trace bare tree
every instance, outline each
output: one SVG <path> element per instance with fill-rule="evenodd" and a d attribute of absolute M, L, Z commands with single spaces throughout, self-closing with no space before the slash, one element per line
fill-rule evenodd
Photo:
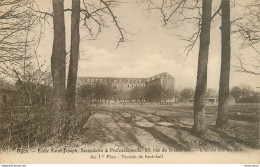
<path fill-rule="evenodd" d="M 29 8 L 34 12 L 37 13 L 39 18 L 47 21 L 47 16 L 51 16 L 53 18 L 54 34 L 54 38 L 51 69 L 52 71 L 53 80 L 54 96 L 57 102 L 60 103 L 62 98 L 64 100 L 65 80 L 65 66 L 66 60 L 65 41 L 65 37 L 64 14 L 61 14 L 61 11 L 65 12 L 70 11 L 72 12 L 71 19 L 72 17 L 71 30 L 71 50 L 66 54 L 70 53 L 70 58 L 68 78 L 67 87 L 67 102 L 69 110 L 73 111 L 75 108 L 75 93 L 77 77 L 78 66 L 79 56 L 79 45 L 80 41 L 87 36 L 80 37 L 79 32 L 80 26 L 80 22 L 83 22 L 83 27 L 87 29 L 89 35 L 95 38 L 97 37 L 103 28 L 108 28 L 108 21 L 104 18 L 111 18 L 119 32 L 121 37 L 118 42 L 118 44 L 125 41 L 123 30 L 118 21 L 117 18 L 113 12 L 112 8 L 120 2 L 114 1 L 108 1 L 98 0 L 89 2 L 87 1 L 82 1 L 83 6 L 80 8 L 80 1 L 72 1 L 72 8 L 64 9 L 63 4 L 60 0 L 53 0 L 53 14 L 40 10 L 36 4 L 36 9 L 32 7 Z M 62 9 L 57 7 L 54 6 L 62 7 Z M 61 87 L 58 90 L 57 87 Z"/>
<path fill-rule="evenodd" d="M 39 92 L 43 87 L 48 85 L 46 81 L 49 76 L 48 70 L 42 70 L 38 61 L 36 51 L 39 43 L 37 42 L 41 39 L 37 36 L 39 36 L 38 31 L 35 31 L 39 22 L 39 19 L 31 8 L 33 1 L 29 0 L 2 0 L 0 3 L 0 35 L 1 33 L 0 42 L 0 64 L 1 73 L 1 77 L 7 77 L 15 81 L 19 81 L 19 91 L 22 95 L 18 101 L 26 102 L 27 106 L 33 107 L 35 103 L 39 100 Z M 39 67 L 35 68 L 34 59 L 35 57 Z M 45 97 L 44 93 L 41 97 Z M 26 103 L 21 103 L 24 105 Z"/>
<path fill-rule="evenodd" d="M 129 91 L 129 96 L 131 97 L 128 97 L 132 100 L 136 100 L 134 101 L 137 102 L 141 101 L 144 97 L 144 88 L 142 87 L 134 87 L 133 89 Z"/>
<path fill-rule="evenodd" d="M 233 96 L 235 99 L 236 104 L 242 96 L 243 94 L 243 89 L 239 86 L 235 86 L 231 89 L 230 93 L 232 97 Z"/>
<path fill-rule="evenodd" d="M 219 92 L 218 112 L 218 116 L 216 124 L 216 126 L 222 129 L 225 129 L 228 125 L 228 115 L 229 99 L 228 101 L 229 95 L 229 90 L 230 70 L 230 60 L 231 56 L 230 51 L 231 53 L 230 38 L 230 29 L 231 25 L 230 18 L 230 0 L 222 0 L 221 6 L 222 8 L 222 12 L 221 39 L 221 71 L 220 75 Z"/>
<path fill-rule="evenodd" d="M 239 72 L 246 73 L 256 75 L 260 75 L 260 54 L 256 53 L 256 55 L 247 55 L 243 56 L 243 55 L 236 56 L 236 57 L 238 61 L 235 65 L 232 65 L 232 67 L 236 70 L 234 71 Z M 248 63 L 244 62 L 246 61 L 249 62 L 247 61 L 252 60 Z"/>
<path fill-rule="evenodd" d="M 174 15 L 176 13 L 182 16 L 181 22 L 187 21 L 188 22 L 195 22 L 197 25 L 197 30 L 188 38 L 183 38 L 184 41 L 188 42 L 188 45 L 186 46 L 187 56 L 194 47 L 200 36 L 199 56 L 198 61 L 197 83 L 196 87 L 194 103 L 194 122 L 193 131 L 198 135 L 202 135 L 206 132 L 205 115 L 205 96 L 207 85 L 207 71 L 208 57 L 210 38 L 210 32 L 211 22 L 217 14 L 219 14 L 221 8 L 220 6 L 211 17 L 212 7 L 212 0 L 202 0 L 202 6 L 199 5 L 199 1 L 195 1 L 177 0 L 163 0 L 161 4 L 153 7 L 154 1 L 148 0 L 149 4 L 149 8 L 155 9 L 160 11 L 162 15 L 164 23 L 167 24 Z M 187 15 L 185 15 L 185 11 L 189 11 Z M 202 8 L 202 13 L 200 12 Z"/>
<path fill-rule="evenodd" d="M 235 22 L 233 20 L 232 25 L 233 29 L 232 33 L 237 34 L 238 38 L 242 39 L 241 47 L 242 49 L 249 48 L 253 49 L 254 52 L 250 52 L 250 54 L 248 54 L 236 56 L 238 61 L 239 62 L 232 66 L 236 70 L 234 71 L 240 72 L 247 73 L 255 75 L 260 75 L 260 52 L 259 48 L 260 36 L 260 1 L 256 0 L 251 2 L 244 6 L 240 4 L 238 4 L 242 11 L 244 11 L 242 16 Z"/>
<path fill-rule="evenodd" d="M 180 97 L 180 91 L 176 89 L 174 91 L 174 101 L 175 103 L 179 101 Z"/>
<path fill-rule="evenodd" d="M 149 85 L 145 87 L 144 90 L 144 96 L 146 101 L 155 102 L 160 102 L 162 97 L 162 89 L 163 89 L 161 85 Z"/>
<path fill-rule="evenodd" d="M 83 0 L 83 6 L 84 6 L 81 10 L 81 19 L 83 23 L 83 26 L 87 29 L 89 33 L 92 37 L 96 37 L 101 33 L 103 28 L 109 28 L 109 19 L 112 19 L 112 21 L 117 29 L 120 35 L 117 46 L 118 47 L 120 43 L 125 41 L 124 29 L 120 26 L 118 19 L 113 11 L 113 8 L 122 2 L 115 0 L 106 0 L 108 1 L 102 0 L 96 0 L 89 2 L 85 0 Z M 67 9 L 65 10 L 69 10 L 71 9 Z"/>
<path fill-rule="evenodd" d="M 79 97 L 85 100 L 89 100 L 94 99 L 94 89 L 91 87 L 87 85 L 82 85 L 77 89 L 77 93 L 78 97 Z"/>
<path fill-rule="evenodd" d="M 72 9 L 65 9 L 65 11 L 72 11 L 71 20 L 72 20 L 71 27 L 71 43 L 70 58 L 68 78 L 67 91 L 67 95 L 68 109 L 72 111 L 75 110 L 75 96 L 77 77 L 78 66 L 79 56 L 79 50 L 80 36 L 79 32 L 80 24 L 80 19 L 83 23 L 83 26 L 87 29 L 90 35 L 97 37 L 103 28 L 108 28 L 107 21 L 105 21 L 105 17 L 107 16 L 111 17 L 121 36 L 118 42 L 117 47 L 118 47 L 120 43 L 125 41 L 123 30 L 120 26 L 116 16 L 115 15 L 112 10 L 112 7 L 119 3 L 116 1 L 106 1 L 102 0 L 96 1 L 91 2 L 83 1 L 83 8 L 80 8 L 80 0 L 72 0 Z"/>
<path fill-rule="evenodd" d="M 168 81 L 167 79 L 161 79 L 161 84 L 162 88 L 161 92 L 162 90 L 161 94 L 162 98 L 161 100 L 164 102 L 169 102 L 169 100 L 171 100 L 174 96 L 174 88 L 173 84 L 168 84 L 167 85 Z M 169 86 L 170 85 L 172 86 Z"/>
<path fill-rule="evenodd" d="M 100 102 L 101 100 L 106 99 L 104 100 L 109 100 L 113 94 L 113 90 L 112 85 L 98 84 L 94 86 L 93 89 L 94 98 L 98 101 Z"/>
<path fill-rule="evenodd" d="M 68 109 L 71 113 L 72 112 L 75 110 L 75 96 L 77 76 L 78 68 L 79 53 L 80 35 L 79 31 L 80 21 L 80 0 L 72 0 L 72 5 L 71 24 L 71 47 L 70 56 L 69 71 L 68 75 L 67 92 L 67 97 Z"/>
<path fill-rule="evenodd" d="M 187 100 L 192 99 L 193 99 L 194 95 L 194 89 L 190 88 L 186 88 L 182 89 L 179 93 L 179 98 L 180 100 L 185 102 L 185 104 Z"/>
<path fill-rule="evenodd" d="M 194 24 L 195 29 L 194 33 L 193 31 L 189 36 L 178 35 L 182 41 L 188 42 L 185 48 L 186 56 L 188 56 L 191 51 L 192 51 L 198 40 L 199 36 L 201 32 L 201 6 L 198 1 L 176 0 L 167 0 L 159 1 L 147 0 L 143 0 L 147 2 L 148 2 L 148 10 L 157 10 L 160 12 L 164 26 L 166 26 L 170 23 L 174 23 L 174 26 L 177 27 L 180 25 L 190 24 Z"/>
<path fill-rule="evenodd" d="M 65 29 L 64 8 L 64 0 L 52 0 L 53 6 L 53 20 L 54 32 L 53 47 L 51 61 L 51 69 L 53 81 L 54 106 L 56 111 L 60 111 L 62 107 L 62 104 L 64 100 L 65 92 L 65 74 L 66 62 L 65 33 Z"/>
<path fill-rule="evenodd" d="M 218 94 L 217 90 L 216 90 L 212 88 L 207 88 L 206 94 L 205 97 L 210 98 L 215 98 L 219 95 L 216 94 Z"/>
<path fill-rule="evenodd" d="M 254 90 L 250 85 L 246 84 L 241 84 L 240 87 L 241 87 L 243 91 L 242 92 L 242 98 L 249 97 L 253 95 L 254 93 L 253 94 Z"/>
<path fill-rule="evenodd" d="M 30 31 L 36 23 L 38 19 L 34 15 L 32 10 L 28 9 L 31 4 L 30 0 L 1 0 L 0 3 L 0 44 L 0 64 L 1 62 L 0 68 L 2 72 L 2 78 L 7 76 L 12 77 L 16 77 L 16 73 L 14 72 L 14 68 L 17 72 L 17 68 L 24 66 L 24 62 L 32 57 L 29 53 L 30 48 L 28 47 L 34 43 L 34 39 L 28 37 L 28 31 Z"/>
<path fill-rule="evenodd" d="M 212 4 L 212 0 L 203 0 L 202 3 L 202 21 L 200 39 L 199 57 L 198 60 L 197 82 L 196 87 L 194 101 L 194 121 L 193 132 L 198 135 L 204 135 L 206 131 L 205 110 L 205 97 L 207 85 L 207 72 L 208 56 L 210 40 L 211 15 Z"/>

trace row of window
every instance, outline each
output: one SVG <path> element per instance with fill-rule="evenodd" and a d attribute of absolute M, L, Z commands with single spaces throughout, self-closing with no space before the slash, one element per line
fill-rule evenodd
<path fill-rule="evenodd" d="M 145 85 L 128 85 L 128 88 L 133 87 L 139 87 L 137 86 L 141 87 L 145 87 Z M 85 86 L 90 87 L 94 87 L 94 85 L 92 84 L 88 84 Z M 117 85 L 114 85 L 114 87 L 117 87 Z"/>
<path fill-rule="evenodd" d="M 86 86 L 88 87 L 92 87 L 93 89 L 94 85 L 91 85 L 87 84 Z"/>
<path fill-rule="evenodd" d="M 117 79 L 101 78 L 88 78 L 87 77 L 86 82 L 103 82 L 101 81 L 108 82 L 124 82 L 137 83 L 141 83 L 142 81 L 142 79 Z M 170 75 L 166 74 L 162 74 L 155 76 L 147 79 L 147 82 L 152 81 L 159 78 L 163 77 L 167 77 Z"/>
<path fill-rule="evenodd" d="M 128 85 L 128 87 L 135 87 L 133 86 L 138 87 L 138 86 L 141 87 L 145 87 L 145 85 Z"/>
<path fill-rule="evenodd" d="M 140 83 L 143 81 L 140 79 L 129 79 L 125 80 L 119 79 L 109 79 L 95 78 L 88 78 L 87 77 L 86 82 L 100 82 L 104 81 L 109 82 L 123 82 L 124 81 L 136 83 Z"/>

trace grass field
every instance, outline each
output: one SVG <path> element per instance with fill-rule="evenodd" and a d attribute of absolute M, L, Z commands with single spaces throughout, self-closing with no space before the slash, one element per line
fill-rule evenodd
<path fill-rule="evenodd" d="M 193 124 L 193 107 L 177 106 L 160 106 L 156 105 L 150 106 L 140 106 L 134 105 L 132 106 L 113 106 L 100 108 L 89 120 L 83 127 L 84 131 L 83 135 L 79 136 L 70 142 L 73 145 L 85 147 L 91 146 L 100 147 L 110 147 L 115 146 L 119 147 L 164 148 L 172 148 L 181 151 L 195 151 L 201 149 L 205 151 L 213 151 L 217 149 L 225 151 L 245 151 L 255 149 L 259 149 L 259 110 L 256 108 L 242 108 L 230 107 L 229 116 L 229 122 L 230 126 L 225 130 L 221 131 L 215 128 L 215 124 L 217 115 L 217 106 L 206 107 L 206 114 L 208 129 L 207 135 L 201 139 L 190 132 Z"/>
<path fill-rule="evenodd" d="M 32 120 L 23 122 L 23 126 L 20 126 L 11 132 L 5 127 L 14 124 L 6 119 L 10 117 L 7 112 L 7 116 L 1 115 L 2 120 L 1 123 L 1 143 L 3 148 L 7 146 L 8 142 L 16 147 L 23 147 L 27 148 L 36 147 L 64 147 L 99 148 L 111 147 L 132 148 L 170 148 L 176 151 L 195 151 L 199 150 L 208 151 L 246 151 L 259 149 L 259 107 L 253 106 L 246 107 L 244 106 L 231 106 L 229 112 L 229 127 L 225 130 L 221 131 L 214 126 L 216 121 L 217 113 L 217 106 L 206 106 L 206 120 L 208 127 L 207 135 L 204 137 L 198 137 L 192 133 L 191 129 L 193 125 L 193 106 L 169 106 L 145 104 L 146 105 L 104 106 L 97 107 L 95 112 L 87 121 L 83 119 L 83 127 L 78 129 L 77 133 L 71 134 L 71 138 L 67 141 L 63 142 L 58 142 L 55 140 L 48 140 L 49 142 L 40 142 L 44 136 L 50 136 L 48 131 L 44 131 L 38 128 L 44 128 L 43 125 L 47 124 L 46 127 L 51 128 L 56 125 L 48 126 L 47 118 L 52 118 L 47 113 L 39 118 L 32 113 L 28 116 L 26 112 L 17 111 L 12 113 L 13 117 L 19 123 L 19 119 Z M 22 146 L 16 146 L 16 142 L 21 140 Z M 19 135 L 15 138 L 11 138 L 15 132 Z M 44 124 L 36 125 L 43 121 L 46 123 Z M 29 130 L 34 127 L 35 131 Z M 36 139 L 32 137 L 36 135 Z"/>

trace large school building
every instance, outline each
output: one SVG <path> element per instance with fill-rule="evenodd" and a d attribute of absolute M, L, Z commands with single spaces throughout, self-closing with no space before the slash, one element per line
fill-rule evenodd
<path fill-rule="evenodd" d="M 101 77 L 78 77 L 77 87 L 84 85 L 86 85 L 90 87 L 93 87 L 98 84 L 111 84 L 113 88 L 114 87 L 120 90 L 127 91 L 128 91 L 134 88 L 135 87 L 146 87 L 150 85 L 160 85 L 163 87 L 174 89 L 174 78 L 170 75 L 167 73 L 165 72 L 148 78 L 121 78 Z"/>
<path fill-rule="evenodd" d="M 109 85 L 114 88 L 121 91 L 126 92 L 130 91 L 131 90 L 136 87 L 143 87 L 156 86 L 154 85 L 160 86 L 166 90 L 170 90 L 168 89 L 174 90 L 174 81 L 175 83 L 174 77 L 165 72 L 164 72 L 157 75 L 147 78 L 126 78 L 106 77 L 78 77 L 77 87 L 83 86 L 84 85 L 90 87 L 94 87 L 98 84 L 102 84 Z"/>

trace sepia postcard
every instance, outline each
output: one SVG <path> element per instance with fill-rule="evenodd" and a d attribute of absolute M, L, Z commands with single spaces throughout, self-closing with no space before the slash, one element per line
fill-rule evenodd
<path fill-rule="evenodd" d="M 260 164 L 259 152 L 260 86 L 260 1 L 255 0 L 103 0 L 0 0 L 0 164 L 7 164 Z"/>

